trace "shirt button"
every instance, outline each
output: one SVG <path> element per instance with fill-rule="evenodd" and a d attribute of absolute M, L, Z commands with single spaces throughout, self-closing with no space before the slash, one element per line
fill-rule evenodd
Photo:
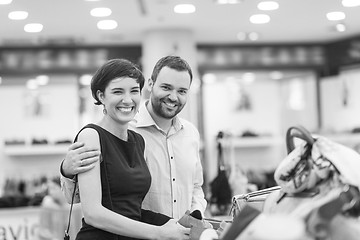
<path fill-rule="evenodd" d="M 173 201 L 176 202 L 176 200 Z"/>
<path fill-rule="evenodd" d="M 175 178 L 173 178 L 173 181 L 175 181 Z"/>
<path fill-rule="evenodd" d="M 173 156 L 169 157 L 172 159 L 173 159 Z"/>

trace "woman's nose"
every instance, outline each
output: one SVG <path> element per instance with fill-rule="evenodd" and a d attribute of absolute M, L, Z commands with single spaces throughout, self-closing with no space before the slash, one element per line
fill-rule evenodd
<path fill-rule="evenodd" d="M 123 102 L 129 103 L 127 102 L 132 102 L 132 99 L 130 94 L 125 94 L 123 100 Z"/>

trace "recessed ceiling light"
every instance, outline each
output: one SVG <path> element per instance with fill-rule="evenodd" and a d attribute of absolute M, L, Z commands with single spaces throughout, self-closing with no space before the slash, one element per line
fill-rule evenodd
<path fill-rule="evenodd" d="M 336 21 L 345 19 L 345 14 L 342 12 L 330 12 L 326 14 L 327 19 L 331 21 Z"/>
<path fill-rule="evenodd" d="M 175 13 L 179 13 L 183 14 L 192 13 L 196 11 L 196 9 L 194 5 L 190 4 L 179 4 L 174 7 L 174 11 Z"/>
<path fill-rule="evenodd" d="M 118 25 L 116 21 L 112 20 L 102 20 L 97 23 L 97 27 L 102 30 L 110 30 L 115 29 Z"/>
<path fill-rule="evenodd" d="M 360 0 L 342 0 L 342 5 L 345 7 L 353 7 L 360 6 Z"/>
<path fill-rule="evenodd" d="M 342 23 L 339 23 L 335 25 L 335 27 L 336 31 L 341 32 L 345 32 L 346 30 L 346 25 Z"/>
<path fill-rule="evenodd" d="M 270 16 L 265 14 L 255 14 L 250 17 L 250 22 L 254 24 L 261 24 L 268 23 L 270 20 Z"/>
<path fill-rule="evenodd" d="M 23 20 L 27 18 L 28 16 L 28 12 L 24 11 L 12 11 L 14 12 L 10 12 L 8 15 L 8 18 L 12 20 Z"/>
<path fill-rule="evenodd" d="M 246 39 L 247 36 L 245 32 L 240 32 L 238 33 L 237 34 L 237 39 L 241 41 L 247 40 Z"/>
<path fill-rule="evenodd" d="M 112 12 L 111 9 L 107 8 L 95 8 L 90 11 L 91 16 L 98 17 L 105 17 L 110 16 Z"/>
<path fill-rule="evenodd" d="M 279 8 L 279 4 L 277 2 L 273 1 L 262 1 L 264 2 L 260 2 L 257 6 L 259 10 L 269 11 L 278 9 Z"/>
<path fill-rule="evenodd" d="M 259 34 L 255 32 L 252 32 L 248 34 L 248 38 L 252 41 L 257 41 L 259 38 Z"/>
<path fill-rule="evenodd" d="M 0 0 L 0 5 L 4 5 L 9 4 L 13 1 L 11 0 Z"/>
<path fill-rule="evenodd" d="M 38 23 L 29 23 L 31 24 L 26 24 L 24 27 L 24 31 L 27 32 L 32 33 L 41 32 L 43 29 L 43 25 Z"/>

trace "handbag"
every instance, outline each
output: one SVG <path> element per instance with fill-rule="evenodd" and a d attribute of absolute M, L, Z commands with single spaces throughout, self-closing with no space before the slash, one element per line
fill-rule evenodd
<path fill-rule="evenodd" d="M 210 184 L 211 192 L 211 196 L 210 203 L 216 205 L 218 209 L 217 214 L 223 214 L 227 211 L 228 207 L 231 203 L 232 193 L 228 178 L 226 171 L 222 142 L 223 136 L 224 138 L 224 133 L 220 131 L 216 137 L 217 143 L 218 165 L 218 174 Z"/>
<path fill-rule="evenodd" d="M 286 135 L 286 145 L 288 154 L 275 170 L 274 179 L 281 189 L 280 191 L 270 194 L 264 202 L 263 212 L 269 214 L 279 213 L 300 219 L 305 223 L 307 233 L 314 238 L 343 239 L 357 239 L 360 233 L 360 227 L 357 227 L 360 214 L 360 175 L 358 172 L 360 169 L 360 155 L 352 149 L 321 136 L 313 135 L 302 126 L 293 126 L 288 129 Z M 302 140 L 299 144 L 295 144 L 296 139 Z"/>
<path fill-rule="evenodd" d="M 275 170 L 274 178 L 278 186 L 245 194 L 233 196 L 234 219 L 238 218 L 244 210 L 255 203 L 260 204 L 261 212 L 236 239 L 250 239 L 249 235 L 253 237 L 258 235 L 264 237 L 258 239 L 274 239 L 275 235 L 279 237 L 290 232 L 303 237 L 294 239 L 341 239 L 354 240 L 359 238 L 360 232 L 359 218 L 360 214 L 360 155 L 352 149 L 324 137 L 312 134 L 302 126 L 293 126 L 286 131 L 286 146 L 288 155 L 280 163 Z M 285 239 L 293 239 L 289 237 Z"/>

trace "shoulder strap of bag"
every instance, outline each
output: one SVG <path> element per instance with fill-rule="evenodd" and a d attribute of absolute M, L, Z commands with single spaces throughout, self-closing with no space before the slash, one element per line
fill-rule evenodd
<path fill-rule="evenodd" d="M 75 181 L 74 185 L 75 183 L 74 189 L 72 195 L 72 197 L 70 209 L 68 221 L 67 228 L 65 231 L 64 240 L 70 240 L 69 231 L 71 221 L 72 207 L 73 209 L 74 200 L 77 184 L 77 176 L 75 177 Z"/>

